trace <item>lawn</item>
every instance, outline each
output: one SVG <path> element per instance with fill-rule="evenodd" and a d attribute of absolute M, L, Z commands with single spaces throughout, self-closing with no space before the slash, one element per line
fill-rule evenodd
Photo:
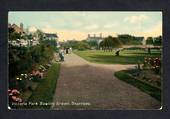
<path fill-rule="evenodd" d="M 58 63 L 54 63 L 50 68 L 47 73 L 47 77 L 46 77 L 42 80 L 38 86 L 32 94 L 30 98 L 29 97 L 28 102 L 32 102 L 36 103 L 35 102 L 39 103 L 42 102 L 46 102 L 48 103 L 53 101 L 53 97 L 55 92 L 57 80 L 58 79 L 60 66 Z M 29 107 L 27 105 L 27 108 L 47 109 L 51 108 L 50 107 L 50 105 L 43 105 L 37 104 L 39 105 L 30 106 L 29 104 Z"/>
<path fill-rule="evenodd" d="M 133 76 L 129 75 L 129 73 L 126 73 L 129 71 L 123 70 L 121 71 L 119 71 L 115 73 L 115 76 L 119 79 L 126 82 L 127 83 L 128 83 L 138 88 L 142 91 L 148 94 L 159 101 L 161 101 L 161 89 L 158 88 L 151 85 L 140 80 L 134 78 Z"/>
<path fill-rule="evenodd" d="M 115 56 L 115 50 L 112 52 L 105 52 L 101 50 L 92 50 L 78 51 L 74 51 L 74 53 L 87 60 L 88 61 L 96 63 L 113 64 L 136 64 L 137 62 L 141 62 L 140 63 L 144 61 L 144 57 L 160 57 L 161 55 L 161 51 L 159 50 L 151 50 L 151 54 L 150 55 L 147 51 L 139 49 L 137 50 L 123 50 L 120 52 L 120 56 Z"/>

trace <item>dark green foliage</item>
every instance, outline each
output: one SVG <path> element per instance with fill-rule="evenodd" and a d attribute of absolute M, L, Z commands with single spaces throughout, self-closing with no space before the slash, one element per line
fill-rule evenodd
<path fill-rule="evenodd" d="M 109 36 L 107 37 L 100 43 L 100 47 L 104 50 L 111 50 L 116 47 L 121 47 L 122 44 L 121 43 L 118 39 L 119 38 L 111 37 L 113 36 Z"/>
<path fill-rule="evenodd" d="M 38 34 L 39 41 L 41 44 L 44 38 L 43 35 L 43 32 L 42 31 L 38 29 L 36 32 L 36 34 Z"/>
<path fill-rule="evenodd" d="M 156 99 L 160 101 L 161 101 L 161 91 L 160 89 L 150 85 L 146 83 L 141 81 L 134 78 L 125 71 L 123 70 L 124 71 L 119 71 L 115 73 L 115 76 L 119 78 L 119 79 L 124 81 L 138 88 L 142 91 L 147 93 Z"/>
<path fill-rule="evenodd" d="M 118 38 L 120 42 L 124 45 L 141 45 L 143 40 L 143 37 L 136 37 L 131 35 L 125 34 L 121 34 L 123 35 L 118 35 Z"/>
<path fill-rule="evenodd" d="M 43 39 L 42 44 L 47 45 L 51 45 L 49 46 L 56 47 L 57 45 L 57 44 L 56 40 L 44 40 Z"/>
<path fill-rule="evenodd" d="M 21 33 L 14 32 L 16 31 L 12 28 L 9 28 L 8 31 L 9 35 L 8 36 L 9 40 L 12 41 L 19 39 L 22 37 L 21 34 Z"/>
<path fill-rule="evenodd" d="M 21 74 L 22 73 L 27 73 L 31 71 L 33 65 L 45 64 L 49 62 L 53 57 L 53 50 L 49 45 L 48 47 L 43 45 L 36 45 L 38 46 L 33 46 L 29 48 L 25 47 L 20 47 L 10 46 L 9 49 L 9 79 L 12 80 L 16 76 Z"/>
<path fill-rule="evenodd" d="M 97 41 L 87 41 L 89 42 L 85 41 L 86 42 L 87 42 L 90 47 L 90 48 L 94 48 L 97 49 L 98 48 L 98 44 Z"/>
<path fill-rule="evenodd" d="M 161 46 L 162 44 L 162 36 L 157 36 L 159 37 L 155 37 L 154 44 L 156 46 Z"/>
<path fill-rule="evenodd" d="M 85 41 L 68 41 L 62 45 L 63 48 L 67 48 L 72 47 L 74 49 L 83 50 L 90 49 L 90 45 Z"/>
<path fill-rule="evenodd" d="M 71 40 L 73 41 L 67 41 L 67 42 L 62 44 L 62 47 L 72 47 L 74 49 L 78 49 L 78 42 L 80 41 Z"/>
<path fill-rule="evenodd" d="M 153 38 L 152 37 L 148 37 L 146 40 L 146 44 L 149 45 L 153 45 Z"/>
<path fill-rule="evenodd" d="M 157 36 L 159 37 L 148 37 L 146 41 L 146 44 L 149 45 L 161 46 L 162 44 L 162 36 Z"/>
<path fill-rule="evenodd" d="M 57 80 L 58 79 L 60 66 L 58 63 L 56 63 L 52 65 L 49 69 L 47 73 L 47 77 L 44 78 L 42 82 L 41 81 L 39 86 L 38 84 L 38 86 L 31 96 L 28 101 L 32 102 L 36 102 L 40 103 L 41 101 L 44 102 L 52 102 L 53 100 L 53 96 L 55 92 Z M 46 106 L 46 105 L 43 106 L 40 105 L 36 106 L 30 106 L 30 108 L 38 108 L 47 109 L 45 108 L 49 109 L 50 107 L 50 105 Z"/>
<path fill-rule="evenodd" d="M 78 42 L 78 46 L 77 49 L 80 50 L 85 50 L 90 48 L 89 44 L 85 42 L 81 41 L 83 42 Z"/>

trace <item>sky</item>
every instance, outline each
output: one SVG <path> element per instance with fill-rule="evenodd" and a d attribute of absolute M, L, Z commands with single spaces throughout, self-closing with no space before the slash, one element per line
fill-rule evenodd
<path fill-rule="evenodd" d="M 131 35 L 148 37 L 150 36 L 154 37 L 157 36 L 162 35 L 162 12 L 156 11 L 158 12 L 148 12 L 150 11 L 142 12 L 135 12 L 131 11 L 127 12 L 119 11 L 95 11 L 87 11 L 59 11 L 55 12 L 45 11 L 34 12 L 30 11 L 31 12 L 25 11 L 13 11 L 8 13 L 8 22 L 12 24 L 14 23 L 18 25 L 22 22 L 24 24 L 24 28 L 28 28 L 30 32 L 34 32 L 36 29 L 40 29 L 44 32 L 49 33 L 57 33 L 60 41 L 67 40 L 71 40 L 73 39 L 78 40 L 82 40 L 86 39 L 88 34 L 96 35 L 97 37 L 101 32 L 103 37 L 107 37 L 109 35 L 113 36 L 117 36 L 119 34 L 131 34 Z"/>

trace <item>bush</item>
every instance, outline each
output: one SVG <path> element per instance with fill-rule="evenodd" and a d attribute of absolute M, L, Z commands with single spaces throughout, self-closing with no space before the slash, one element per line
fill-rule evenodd
<path fill-rule="evenodd" d="M 84 42 L 79 42 L 78 45 L 78 50 L 83 50 L 90 49 L 90 47 L 88 43 Z"/>
<path fill-rule="evenodd" d="M 47 77 L 44 78 L 40 84 L 36 89 L 28 100 L 28 101 L 33 102 L 38 102 L 38 103 L 42 101 L 43 102 L 52 102 L 53 100 L 53 96 L 55 92 L 57 80 L 58 79 L 60 66 L 58 63 L 56 63 L 52 65 L 49 69 L 47 73 Z M 50 105 L 46 106 L 39 105 L 37 106 L 31 106 L 28 108 L 48 108 L 46 109 L 50 108 Z"/>
<path fill-rule="evenodd" d="M 42 44 L 41 45 L 31 46 L 30 48 L 26 47 L 22 47 L 10 46 L 9 49 L 9 83 L 13 83 L 11 84 L 9 84 L 9 88 L 15 88 L 16 82 L 16 81 L 15 77 L 20 75 L 20 74 L 32 72 L 31 71 L 34 66 L 36 67 L 40 65 L 38 64 L 45 64 L 52 60 L 54 51 L 53 50 L 51 46 L 47 46 Z M 21 89 L 23 89 L 24 85 L 24 83 L 19 83 Z"/>
<path fill-rule="evenodd" d="M 144 63 L 144 68 L 148 68 L 153 70 L 156 74 L 160 74 L 161 72 L 161 62 L 160 58 L 145 58 Z"/>

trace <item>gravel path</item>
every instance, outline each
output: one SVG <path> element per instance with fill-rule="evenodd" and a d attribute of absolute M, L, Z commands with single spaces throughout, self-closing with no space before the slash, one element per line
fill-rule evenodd
<path fill-rule="evenodd" d="M 112 65 L 100 64 L 90 63 L 82 58 L 74 54 L 69 54 L 65 56 L 65 61 L 61 63 L 61 66 L 60 73 L 54 98 L 55 106 L 52 106 L 52 109 L 159 109 L 160 107 L 160 102 L 159 102 L 147 94 L 132 86 L 122 81 L 117 79 L 113 74 L 117 71 L 134 67 L 134 65 L 119 65 L 121 64 Z"/>

